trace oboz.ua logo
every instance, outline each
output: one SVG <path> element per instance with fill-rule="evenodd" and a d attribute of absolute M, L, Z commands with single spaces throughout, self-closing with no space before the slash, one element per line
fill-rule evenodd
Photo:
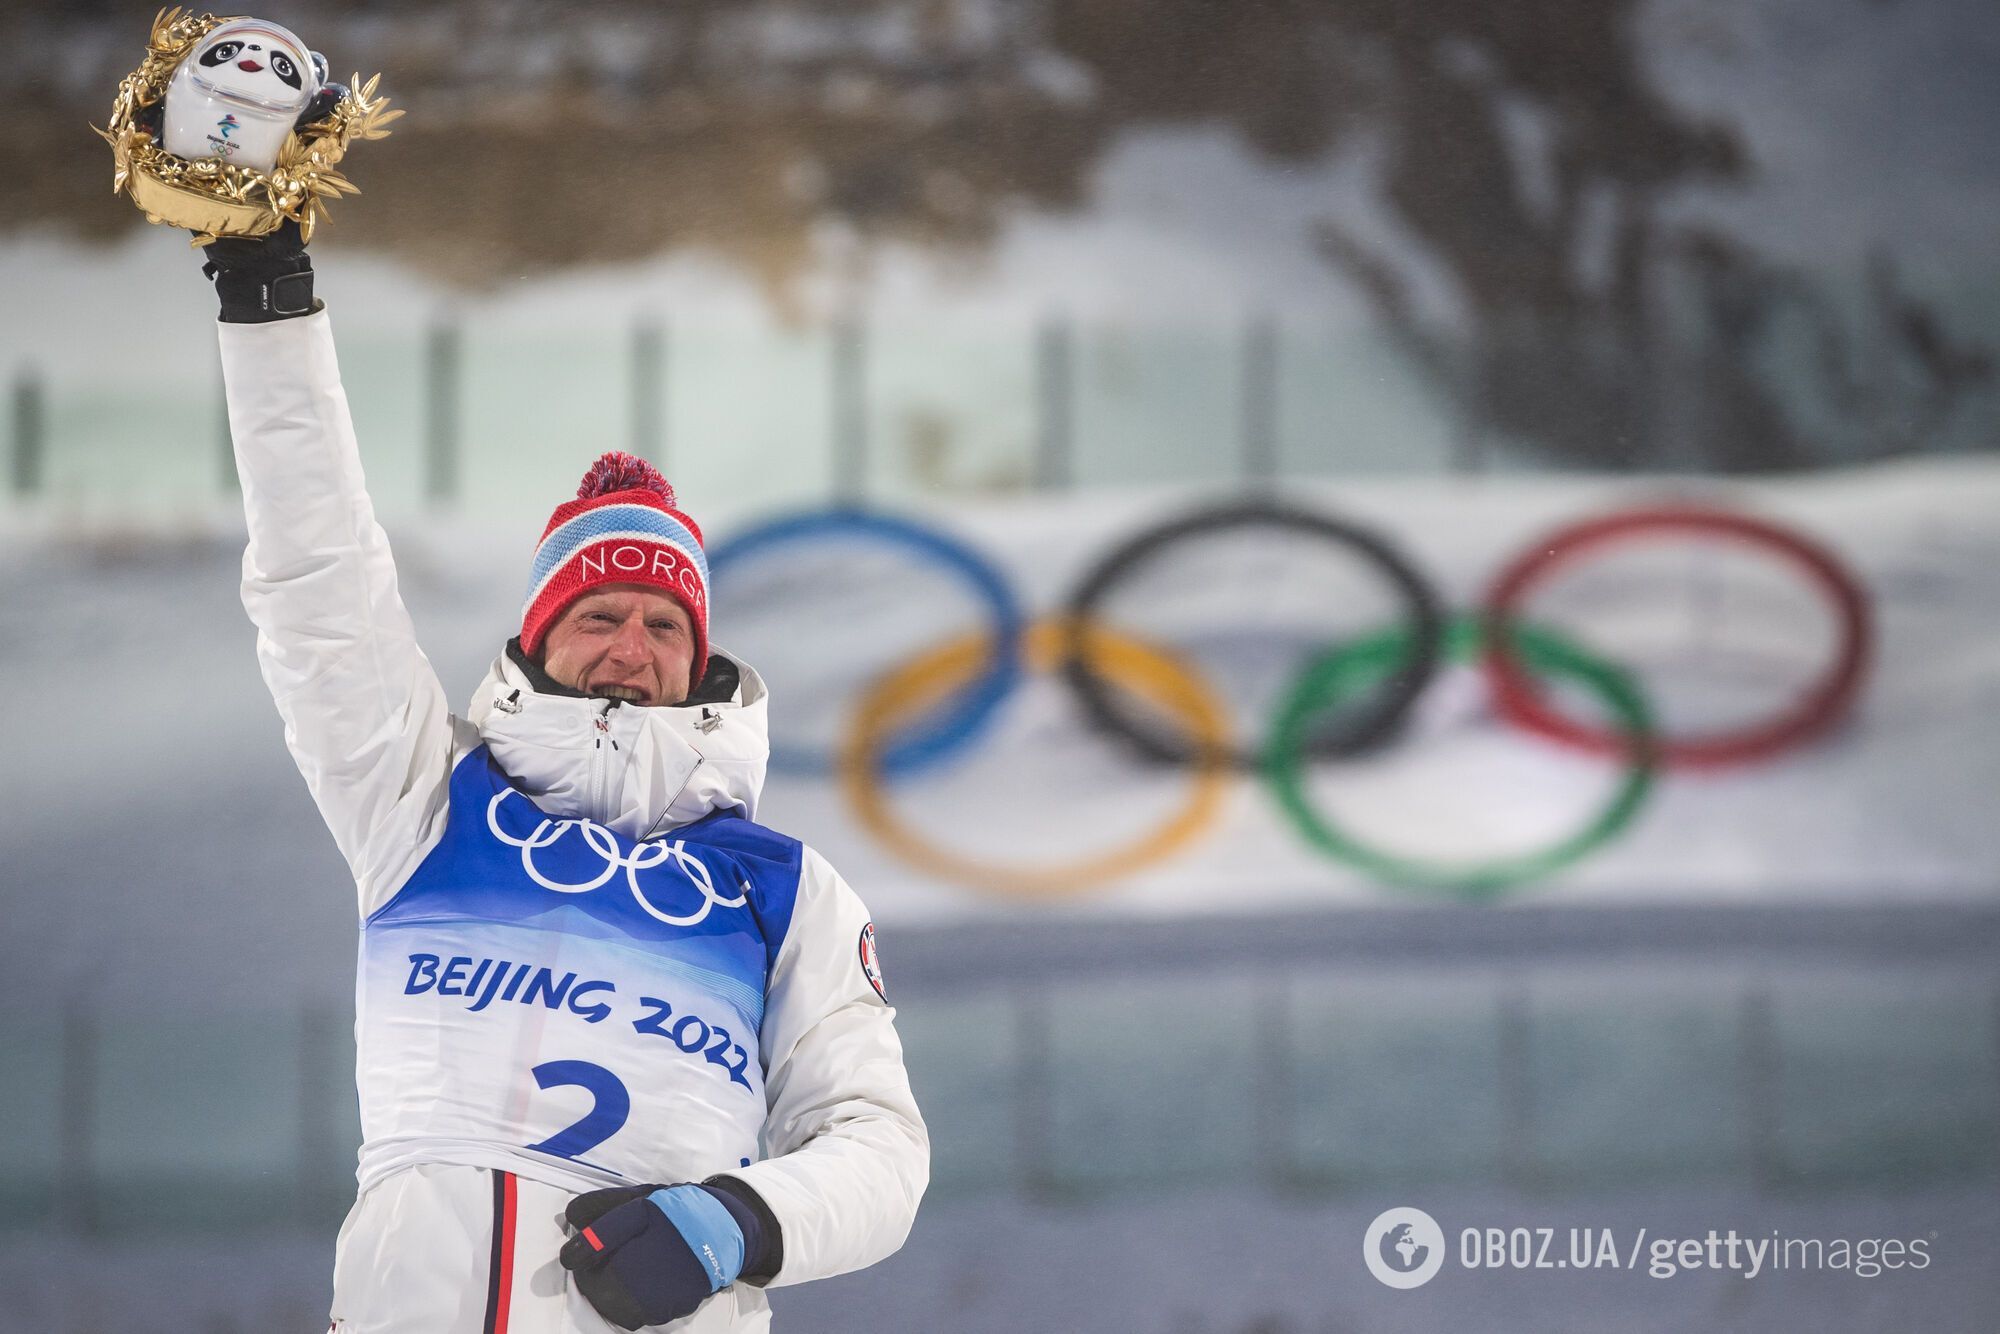
<path fill-rule="evenodd" d="M 707 867 L 679 840 L 636 843 L 628 854 L 620 849 L 614 832 L 588 819 L 542 819 L 526 837 L 509 834 L 498 817 L 505 798 L 520 795 L 510 787 L 497 792 L 487 807 L 487 823 L 495 839 L 520 849 L 523 870 L 536 884 L 558 893 L 586 893 L 601 887 L 622 869 L 634 900 L 643 911 L 665 924 L 688 927 L 703 922 L 713 908 L 745 906 L 746 893 L 727 898 L 718 895 Z M 578 831 L 580 841 L 603 860 L 602 868 L 589 880 L 573 881 L 553 879 L 536 863 L 536 852 L 554 846 L 572 828 Z M 702 897 L 701 905 L 690 914 L 676 915 L 656 906 L 640 883 L 639 872 L 671 861 L 681 874 L 673 880 L 689 883 Z M 663 889 L 655 876 L 655 890 Z"/>
<path fill-rule="evenodd" d="M 1444 1260 L 1445 1241 L 1441 1227 L 1431 1216 L 1421 1210 L 1409 1207 L 1396 1207 L 1381 1213 L 1366 1229 L 1363 1245 L 1364 1259 L 1371 1273 L 1385 1285 L 1399 1289 L 1411 1289 L 1425 1284 L 1437 1274 Z"/>

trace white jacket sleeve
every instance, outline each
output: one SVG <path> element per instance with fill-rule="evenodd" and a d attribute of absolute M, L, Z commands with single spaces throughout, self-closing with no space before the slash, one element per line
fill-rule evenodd
<path fill-rule="evenodd" d="M 288 747 L 357 882 L 363 916 L 384 903 L 441 836 L 456 731 L 442 687 L 417 643 L 399 592 L 391 553 L 368 496 L 326 312 L 260 324 L 218 324 L 230 424 L 248 528 L 240 592 L 255 627 L 261 670 L 282 718 Z"/>
<path fill-rule="evenodd" d="M 892 1009 L 863 972 L 860 935 L 870 921 L 863 903 L 822 856 L 807 847 L 791 925 L 772 972 L 761 1042 L 769 1110 L 765 1126 L 765 1161 L 724 1174 L 752 1186 L 779 1223 L 783 1254 L 773 1287 L 838 1275 L 870 1265 L 897 1251 L 907 1236 L 929 1177 L 929 1137 L 910 1089 Z"/>

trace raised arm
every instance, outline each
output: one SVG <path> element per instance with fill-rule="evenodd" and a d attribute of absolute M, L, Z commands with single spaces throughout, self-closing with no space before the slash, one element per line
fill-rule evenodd
<path fill-rule="evenodd" d="M 441 685 L 419 646 L 398 589 L 391 551 L 368 496 L 326 312 L 312 301 L 308 277 L 303 297 L 232 271 L 228 251 L 216 259 L 224 314 L 218 328 L 232 437 L 248 527 L 241 596 L 257 631 L 260 666 L 284 723 L 287 743 L 337 844 L 355 875 L 364 916 L 383 903 L 441 836 L 456 729 Z M 270 252 L 249 251 L 249 260 L 271 267 Z M 283 314 L 288 299 L 309 308 L 311 313 Z M 219 242 L 239 249 L 259 243 Z"/>

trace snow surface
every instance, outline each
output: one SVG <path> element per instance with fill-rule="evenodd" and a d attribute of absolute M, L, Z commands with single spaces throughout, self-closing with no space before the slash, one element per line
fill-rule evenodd
<path fill-rule="evenodd" d="M 344 939 L 351 931 L 347 876 L 286 754 L 236 593 L 239 528 L 221 514 L 180 534 L 87 529 L 17 514 L 0 563 L 0 687 L 15 704 L 0 797 L 9 813 L 0 846 L 10 885 L 4 964 L 11 993 L 24 997 L 94 985 L 113 960 L 140 992 L 146 976 L 186 966 L 224 990 L 257 985 L 220 960 L 284 958 L 279 942 Z M 1878 659 L 1850 722 L 1825 739 L 1765 766 L 1663 778 L 1631 829 L 1569 872 L 1516 896 L 1545 904 L 1991 902 L 2000 892 L 2000 827 L 1990 818 L 2000 772 L 2000 466 L 1924 464 L 1702 491 L 1799 526 L 1835 550 L 1875 598 Z M 1232 778 L 1220 821 L 1183 853 L 1122 880 L 1035 903 L 949 883 L 905 866 L 860 828 L 832 782 L 774 773 L 760 818 L 823 849 L 887 923 L 1073 913 L 1139 917 L 1420 903 L 1430 896 L 1384 887 L 1307 849 L 1254 780 Z M 1416 733 L 1386 757 L 1322 773 L 1313 790 L 1360 832 L 1438 855 L 1481 855 L 1576 820 L 1601 798 L 1615 768 L 1503 728 L 1489 717 L 1476 679 L 1446 680 Z M 1037 679 L 1017 694 L 964 765 L 889 789 L 895 808 L 941 844 L 1030 860 L 1080 852 L 1158 818 L 1177 800 L 1185 776 L 1137 767 L 1094 735 L 1057 684 Z M 837 737 L 854 691 L 912 647 L 979 626 L 973 605 L 930 573 L 889 567 L 849 590 L 832 548 L 799 554 L 783 598 L 737 600 L 720 580 L 714 636 L 752 657 L 772 681 L 776 733 L 793 741 Z M 1391 534 L 1459 607 L 1470 605 L 1501 562 L 1559 521 L 1660 492 L 1661 484 L 1574 478 L 1350 483 L 1294 488 L 1293 498 L 1355 517 Z M 514 625 L 531 530 L 460 519 L 392 524 L 405 596 L 449 696 L 464 701 Z M 1086 562 L 1112 540 L 1209 492 L 1159 488 L 938 507 L 928 516 L 996 560 L 1033 612 L 1051 611 Z M 1635 639 L 1602 645 L 1683 706 L 1709 681 L 1673 648 L 1687 610 L 1668 601 Z M 1379 593 L 1328 623 L 1334 634 L 1380 614 Z M 1171 643 L 1214 628 L 1168 621 L 1138 627 Z M 716 547 L 754 516 L 703 516 Z M 1777 659 L 1769 686 L 1814 670 L 1808 655 Z M 1722 617 L 1718 632 L 1760 643 L 1757 625 Z M 329 959 L 319 995 L 340 995 L 342 966 Z M 1246 615 L 1262 605 L 1252 589 L 1238 591 Z"/>

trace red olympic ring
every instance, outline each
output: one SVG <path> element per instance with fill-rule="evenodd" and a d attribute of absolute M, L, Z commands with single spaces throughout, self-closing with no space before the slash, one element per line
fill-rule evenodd
<path fill-rule="evenodd" d="M 1490 587 L 1483 602 L 1487 630 L 1484 662 L 1496 709 L 1507 720 L 1554 741 L 1600 754 L 1623 754 L 1630 743 L 1619 733 L 1567 718 L 1550 703 L 1517 655 L 1503 627 L 1519 619 L 1529 591 L 1556 571 L 1601 548 L 1664 533 L 1692 533 L 1721 536 L 1778 557 L 1799 568 L 1832 606 L 1838 623 L 1838 644 L 1831 664 L 1795 702 L 1769 720 L 1735 730 L 1676 738 L 1662 734 L 1655 743 L 1658 761 L 1673 768 L 1712 768 L 1763 759 L 1827 730 L 1840 719 L 1859 690 L 1872 656 L 1873 628 L 1866 594 L 1837 558 L 1813 540 L 1773 522 L 1722 509 L 1686 504 L 1626 509 L 1566 526 L 1538 541 L 1502 571 Z"/>

